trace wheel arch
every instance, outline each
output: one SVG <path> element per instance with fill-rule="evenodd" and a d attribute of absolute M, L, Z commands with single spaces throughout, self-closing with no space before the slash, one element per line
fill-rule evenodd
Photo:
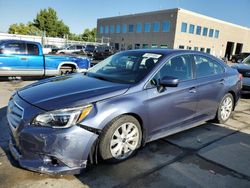
<path fill-rule="evenodd" d="M 58 74 L 60 74 L 60 71 L 61 67 L 66 66 L 74 67 L 77 71 L 79 69 L 78 65 L 74 62 L 62 62 L 58 65 L 57 72 L 58 70 Z"/>

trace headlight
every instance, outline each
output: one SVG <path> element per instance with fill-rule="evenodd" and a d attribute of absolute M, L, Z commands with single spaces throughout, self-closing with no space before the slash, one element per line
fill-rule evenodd
<path fill-rule="evenodd" d="M 32 124 L 37 125 L 50 127 L 57 128 L 66 128 L 76 124 L 82 121 L 89 113 L 93 107 L 92 105 L 87 105 L 87 106 L 75 108 L 66 109 L 58 110 L 47 112 L 43 114 L 38 115 L 33 121 Z"/>

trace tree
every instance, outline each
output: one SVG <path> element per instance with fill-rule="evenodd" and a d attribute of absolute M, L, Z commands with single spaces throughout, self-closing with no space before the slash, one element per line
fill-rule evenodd
<path fill-rule="evenodd" d="M 83 34 L 82 35 L 82 39 L 86 41 L 89 41 L 94 42 L 96 37 L 96 28 L 91 29 L 93 30 L 87 29 L 85 29 Z"/>
<path fill-rule="evenodd" d="M 52 8 L 47 8 L 49 9 L 42 9 L 37 15 L 33 22 L 34 22 L 33 25 L 42 31 L 45 31 L 47 36 L 56 37 L 63 37 L 68 34 L 70 34 L 70 31 L 68 26 L 64 24 L 64 22 L 63 21 L 58 19 L 56 11 Z"/>
<path fill-rule="evenodd" d="M 12 34 L 16 34 L 31 35 L 40 35 L 43 33 L 31 23 L 25 24 L 21 23 L 19 24 L 14 24 L 10 25 L 8 32 L 8 33 Z"/>

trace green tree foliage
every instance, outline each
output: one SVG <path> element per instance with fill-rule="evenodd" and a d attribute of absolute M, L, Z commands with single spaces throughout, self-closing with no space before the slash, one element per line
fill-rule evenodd
<path fill-rule="evenodd" d="M 39 35 L 41 36 L 45 34 L 50 37 L 68 37 L 69 40 L 84 41 L 93 41 L 94 43 L 96 36 L 96 28 L 92 29 L 85 29 L 83 33 L 78 35 L 73 33 L 70 33 L 70 28 L 66 25 L 65 25 L 63 21 L 58 19 L 56 11 L 52 8 L 47 8 L 49 9 L 44 9 L 40 10 L 33 21 L 26 24 L 21 23 L 17 24 L 17 23 L 10 25 L 8 32 L 12 34 L 34 35 Z"/>
<path fill-rule="evenodd" d="M 85 29 L 83 34 L 82 35 L 82 39 L 85 41 L 89 41 L 94 42 L 96 37 L 96 28 L 91 29 L 93 30 L 87 29 Z"/>
<path fill-rule="evenodd" d="M 56 11 L 52 8 L 47 8 L 49 9 L 42 9 L 37 15 L 33 22 L 34 26 L 38 28 L 39 30 L 44 31 L 45 31 L 47 36 L 56 37 L 64 37 L 65 35 L 70 34 L 70 31 L 68 26 L 64 24 L 64 22 L 63 21 L 58 19 Z"/>
<path fill-rule="evenodd" d="M 32 24 L 31 23 L 25 24 L 22 23 L 18 24 L 14 24 L 10 25 L 8 32 L 8 33 L 12 34 L 16 34 L 31 35 L 41 35 L 42 33 L 41 31 Z"/>

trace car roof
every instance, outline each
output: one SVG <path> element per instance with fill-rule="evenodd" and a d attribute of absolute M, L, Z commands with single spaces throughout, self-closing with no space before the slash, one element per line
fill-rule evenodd
<path fill-rule="evenodd" d="M 159 53 L 165 55 L 172 55 L 177 54 L 175 55 L 188 53 L 197 54 L 204 55 L 209 56 L 207 55 L 211 56 L 210 54 L 198 51 L 190 50 L 174 49 L 165 49 L 159 48 L 156 48 L 152 49 L 144 49 L 128 50 L 131 51 L 137 52 L 152 53 Z"/>

